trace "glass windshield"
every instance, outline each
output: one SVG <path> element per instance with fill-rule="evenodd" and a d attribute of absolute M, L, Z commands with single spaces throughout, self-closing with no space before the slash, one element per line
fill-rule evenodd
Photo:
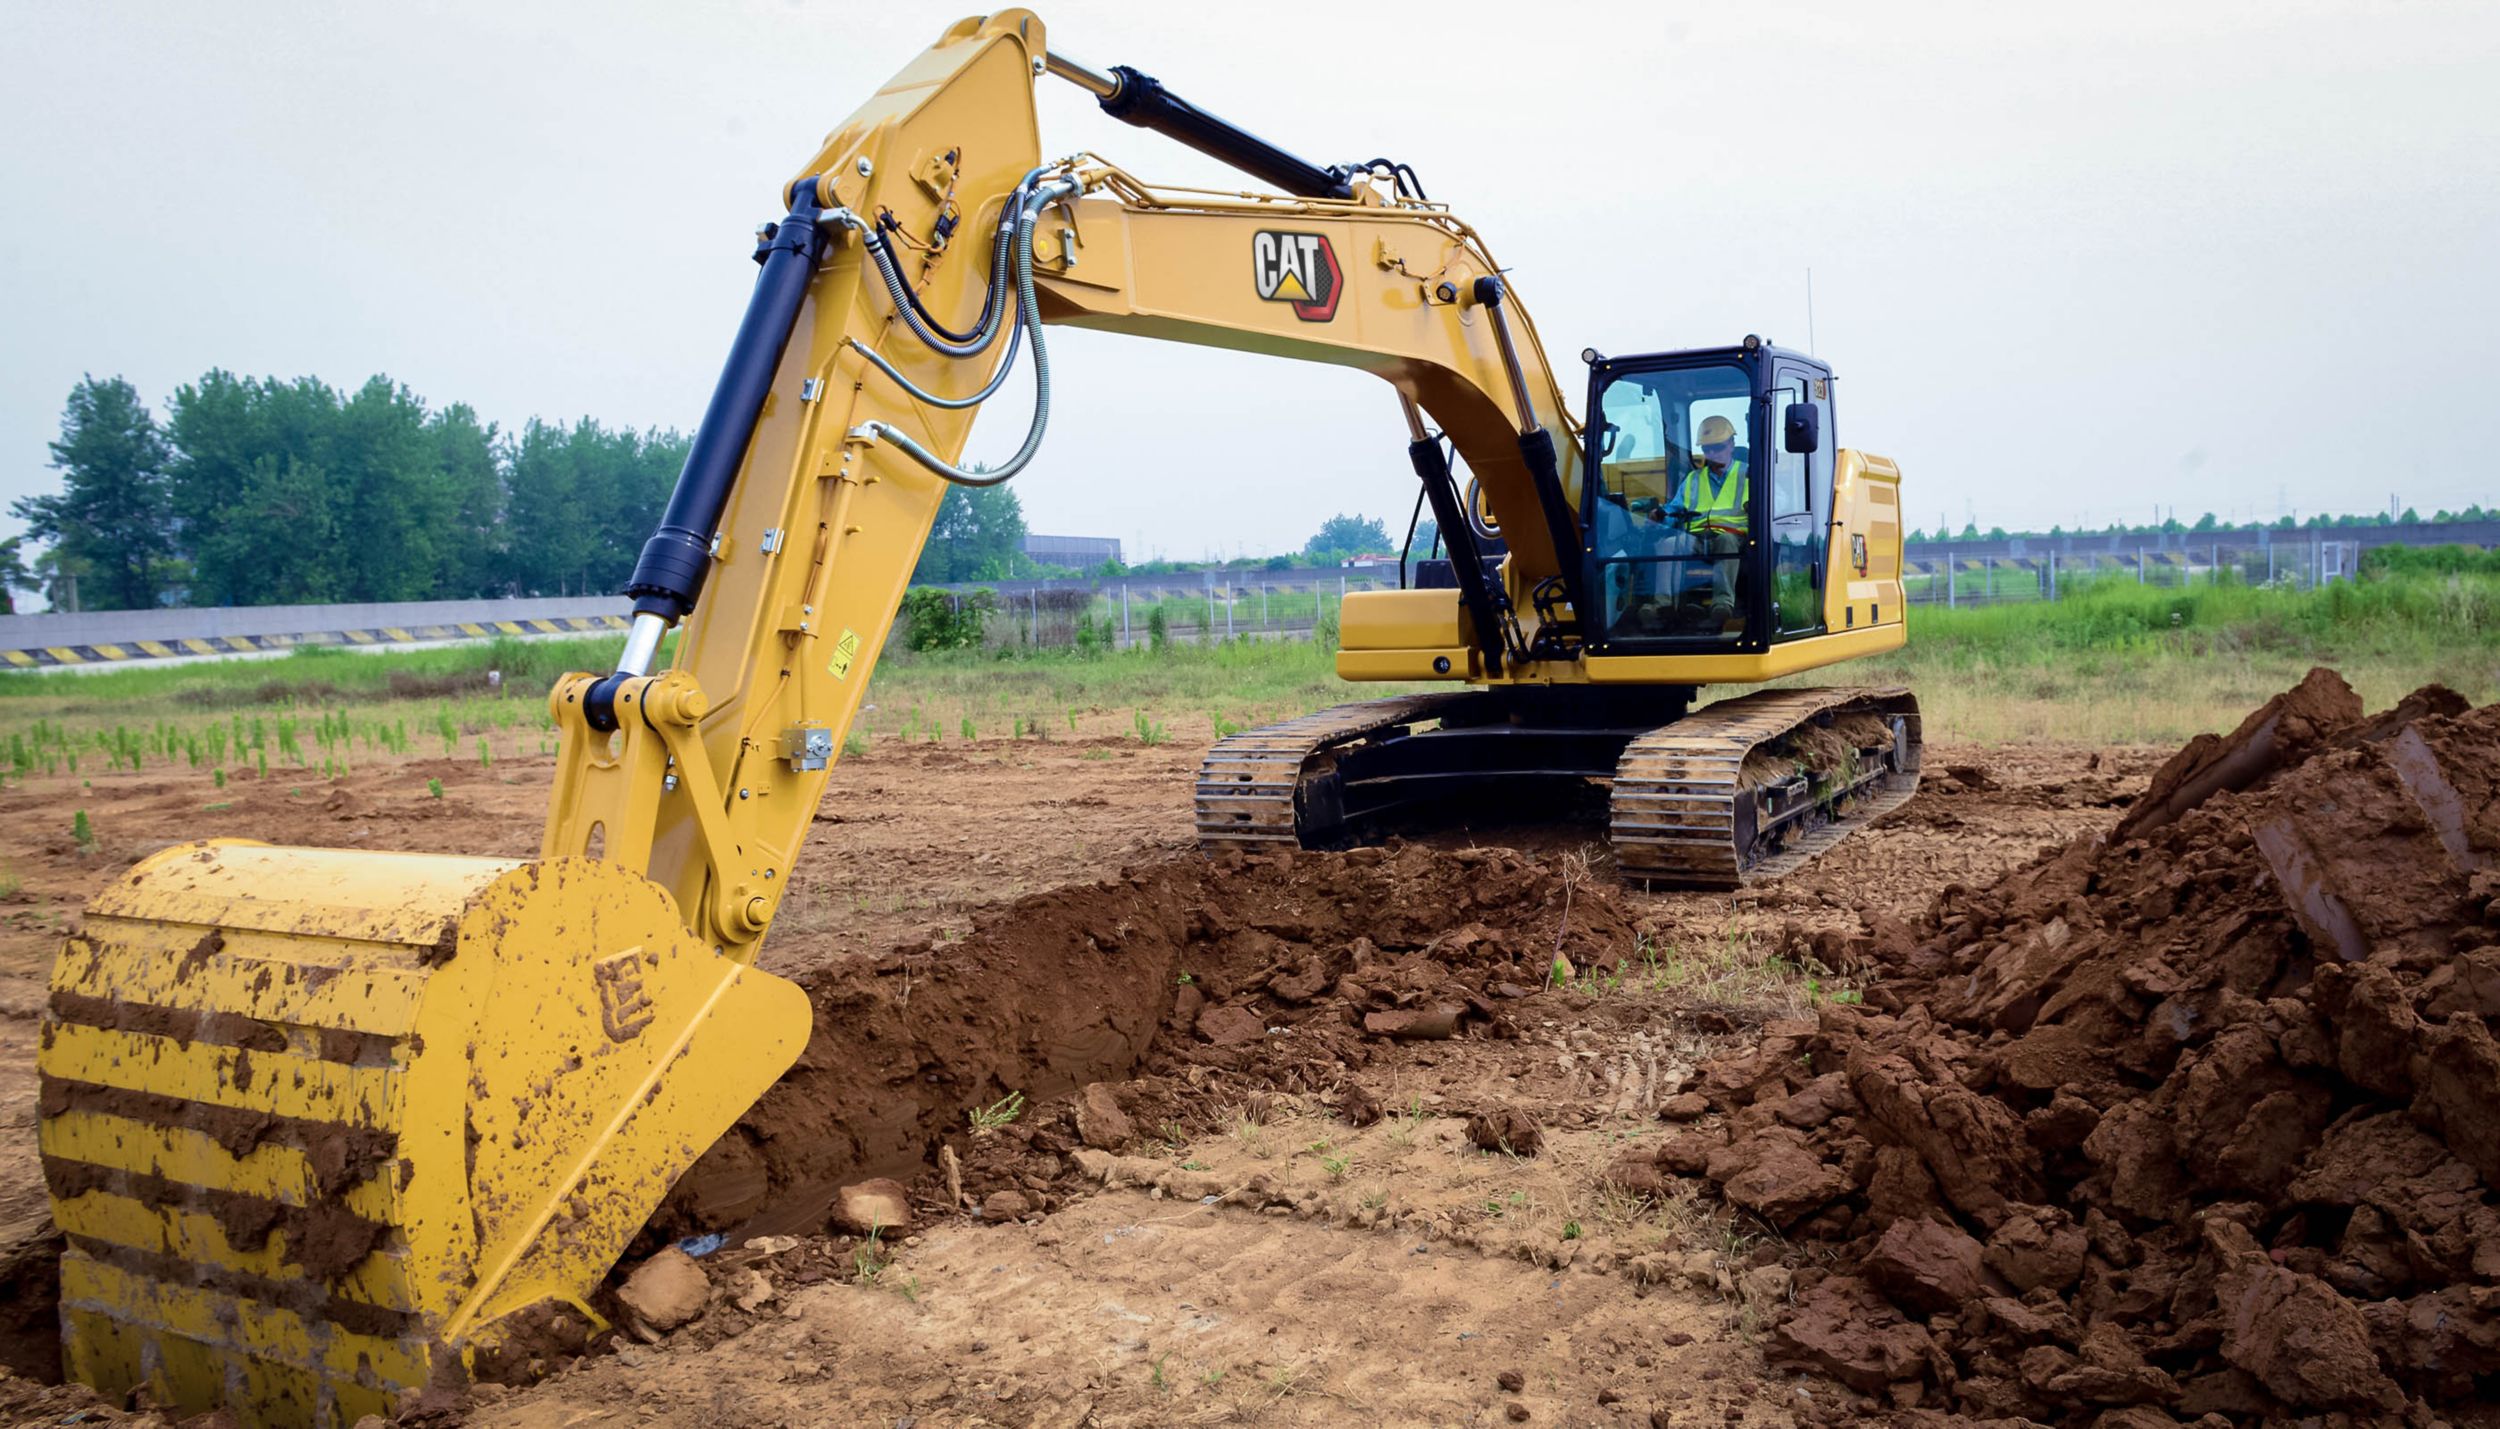
<path fill-rule="evenodd" d="M 1598 564 L 1603 621 L 1609 638 L 1678 637 L 1734 640 L 1742 633 L 1752 453 L 1752 382 L 1746 368 L 1725 365 L 1623 375 L 1610 381 L 1598 398 L 1598 487 L 1590 516 L 1590 542 Z"/>

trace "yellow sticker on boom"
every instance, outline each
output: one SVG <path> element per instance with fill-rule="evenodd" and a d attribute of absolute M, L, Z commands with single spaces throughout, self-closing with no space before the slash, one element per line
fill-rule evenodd
<path fill-rule="evenodd" d="M 859 637 L 855 631 L 845 627 L 835 643 L 828 668 L 836 680 L 845 680 L 857 657 L 860 644 Z"/>

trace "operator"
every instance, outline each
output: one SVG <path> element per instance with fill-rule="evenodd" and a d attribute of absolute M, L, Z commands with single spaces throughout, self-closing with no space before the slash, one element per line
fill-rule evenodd
<path fill-rule="evenodd" d="M 1703 419 L 1698 430 L 1693 469 L 1686 475 L 1677 494 L 1677 502 L 1693 540 L 1694 553 L 1710 562 L 1711 578 L 1709 618 L 1721 627 L 1736 614 L 1736 589 L 1748 520 L 1748 476 L 1743 462 L 1736 457 L 1736 427 L 1727 417 L 1715 415 Z"/>

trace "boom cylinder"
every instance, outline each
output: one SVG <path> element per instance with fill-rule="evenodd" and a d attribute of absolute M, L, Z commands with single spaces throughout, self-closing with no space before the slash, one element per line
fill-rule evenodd
<path fill-rule="evenodd" d="M 819 232 L 818 182 L 812 177 L 792 186 L 789 217 L 768 231 L 758 249 L 760 272 L 747 309 L 661 521 L 643 549 L 626 590 L 638 615 L 655 615 L 671 625 L 691 613 L 708 574 L 712 541 L 750 444 L 757 421 L 828 239 Z"/>
<path fill-rule="evenodd" d="M 791 186 L 788 217 L 762 233 L 755 256 L 761 268 L 746 311 L 658 527 L 647 540 L 624 592 L 635 601 L 628 643 L 614 674 L 593 683 L 585 695 L 584 716 L 593 729 L 614 730 L 616 697 L 624 680 L 649 674 L 663 633 L 692 611 L 708 576 L 714 539 L 811 282 L 829 241 L 821 231 L 817 180 L 811 177 Z"/>

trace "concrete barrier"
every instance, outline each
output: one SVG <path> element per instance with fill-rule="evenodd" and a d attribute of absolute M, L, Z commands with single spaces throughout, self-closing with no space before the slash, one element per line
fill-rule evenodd
<path fill-rule="evenodd" d="M 21 668 L 249 653 L 309 645 L 378 646 L 480 638 L 622 631 L 628 624 L 625 601 L 614 596 L 362 604 L 192 608 L 0 616 L 0 664 Z"/>

